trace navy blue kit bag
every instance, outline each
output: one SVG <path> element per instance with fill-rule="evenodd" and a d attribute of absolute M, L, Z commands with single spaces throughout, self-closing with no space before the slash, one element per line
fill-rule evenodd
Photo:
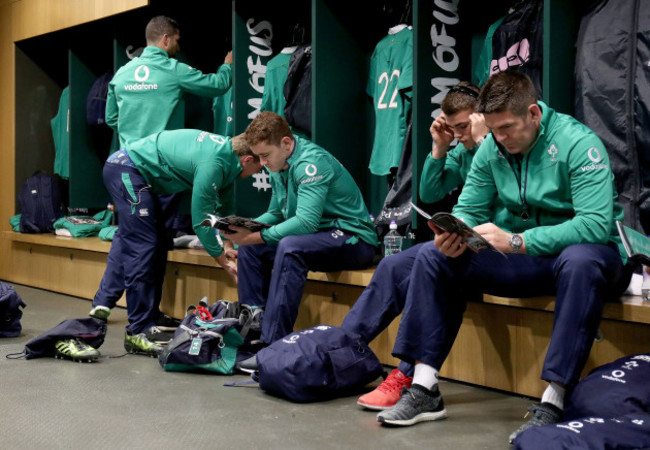
<path fill-rule="evenodd" d="M 585 449 L 650 449 L 650 353 L 645 353 L 623 357 L 594 369 L 568 393 L 564 403 L 564 416 L 565 422 L 556 424 L 532 428 L 521 433 L 514 441 L 514 448 L 522 450 Z"/>
<path fill-rule="evenodd" d="M 57 180 L 52 176 L 38 172 L 27 178 L 22 184 L 18 199 L 20 205 L 21 213 L 19 227 L 20 233 L 45 233 L 54 231 L 53 225 L 56 220 L 64 216 L 64 208 L 61 200 L 59 188 Z"/>
<path fill-rule="evenodd" d="M 358 335 L 333 326 L 321 325 L 304 330 L 292 333 L 266 347 L 257 353 L 259 387 L 270 394 L 288 399 L 295 402 L 309 402 L 326 400 L 354 393 L 383 374 L 383 367 L 373 352 Z"/>
<path fill-rule="evenodd" d="M 650 413 L 650 353 L 627 356 L 596 368 L 578 383 L 565 400 L 564 416 L 566 420 L 578 419 L 594 415 L 600 417 L 616 417 L 631 413 Z"/>
<path fill-rule="evenodd" d="M 22 309 L 26 306 L 20 297 L 16 292 L 12 286 L 4 282 L 0 282 L 0 337 L 15 337 L 19 335 L 22 329 L 20 319 L 22 316 Z"/>
<path fill-rule="evenodd" d="M 106 322 L 100 319 L 92 318 L 84 318 L 82 319 L 68 319 L 46 332 L 34 338 L 27 343 L 24 350 L 25 359 L 32 359 L 42 357 L 53 357 L 55 353 L 55 342 L 62 340 L 72 338 L 82 339 L 87 344 L 96 349 L 102 345 L 106 336 L 107 326 Z"/>
<path fill-rule="evenodd" d="M 207 298 L 203 298 L 197 307 L 188 307 L 188 313 L 175 332 L 174 337 L 159 356 L 159 362 L 165 371 L 201 371 L 228 375 L 232 374 L 236 361 L 249 358 L 259 341 L 263 309 L 224 300 L 220 300 L 207 307 Z"/>
<path fill-rule="evenodd" d="M 576 420 L 550 425 L 534 427 L 519 434 L 513 443 L 513 450 L 629 450 L 650 449 L 650 414 L 634 413 L 612 418 L 604 418 L 600 416 L 591 416 L 580 420 Z"/>

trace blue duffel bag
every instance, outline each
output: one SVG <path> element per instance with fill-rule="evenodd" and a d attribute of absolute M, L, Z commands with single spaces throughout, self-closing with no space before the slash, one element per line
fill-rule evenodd
<path fill-rule="evenodd" d="M 383 367 L 373 352 L 358 335 L 334 326 L 320 325 L 305 330 L 292 333 L 266 347 L 257 353 L 259 387 L 268 393 L 297 402 L 309 402 L 326 400 L 355 393 L 364 386 L 382 375 Z"/>
<path fill-rule="evenodd" d="M 589 416 L 610 418 L 632 413 L 650 413 L 650 353 L 645 353 L 623 357 L 594 369 L 569 392 L 564 403 L 564 420 L 580 419 Z"/>
<path fill-rule="evenodd" d="M 650 449 L 650 414 L 636 413 L 613 418 L 604 418 L 600 416 L 591 416 L 578 420 L 574 420 L 550 425 L 534 427 L 519 434 L 513 443 L 513 450 L 616 450 Z"/>
<path fill-rule="evenodd" d="M 21 308 L 25 308 L 25 304 L 12 286 L 4 282 L 0 282 L 0 337 L 15 337 L 19 335 L 22 329 L 20 321 L 22 314 Z"/>

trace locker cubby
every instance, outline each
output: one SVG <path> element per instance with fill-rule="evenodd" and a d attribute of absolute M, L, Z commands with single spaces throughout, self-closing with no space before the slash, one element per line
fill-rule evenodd
<path fill-rule="evenodd" d="M 215 71 L 230 48 L 234 51 L 233 78 L 234 133 L 242 133 L 259 108 L 264 86 L 264 71 L 269 60 L 293 41 L 296 23 L 305 28 L 305 42 L 312 42 L 312 140 L 332 153 L 346 166 L 357 182 L 371 211 L 377 211 L 388 188 L 385 177 L 372 176 L 367 168 L 373 141 L 374 114 L 372 102 L 366 93 L 370 57 L 376 45 L 396 22 L 397 15 L 386 15 L 385 4 L 399 9 L 407 0 L 345 2 L 341 0 L 234 0 L 230 2 L 213 2 L 152 0 L 148 6 L 89 23 L 16 42 L 16 186 L 37 169 L 52 171 L 54 152 L 49 120 L 56 114 L 60 92 L 70 84 L 71 179 L 69 185 L 70 207 L 102 208 L 108 199 L 103 187 L 97 144 L 89 135 L 84 120 L 85 95 L 95 77 L 108 70 L 113 72 L 128 61 L 127 53 L 145 45 L 144 29 L 151 16 L 163 14 L 176 18 L 181 28 L 181 50 L 175 57 L 207 73 Z M 411 22 L 414 34 L 413 127 L 413 199 L 417 200 L 418 183 L 422 166 L 431 146 L 429 126 L 445 90 L 457 80 L 471 79 L 486 31 L 515 2 L 503 0 L 480 3 L 463 0 L 411 0 Z M 544 42 L 543 99 L 559 111 L 571 113 L 573 101 L 574 38 L 577 32 L 582 5 L 566 0 L 544 0 Z M 261 175 L 238 181 L 236 187 L 238 214 L 254 217 L 266 209 L 271 190 Z M 210 100 L 187 95 L 176 112 L 171 128 L 213 129 Z M 457 64 L 438 64 L 440 58 L 447 63 L 457 57 Z M 118 145 L 114 136 L 109 148 L 114 151 Z"/>

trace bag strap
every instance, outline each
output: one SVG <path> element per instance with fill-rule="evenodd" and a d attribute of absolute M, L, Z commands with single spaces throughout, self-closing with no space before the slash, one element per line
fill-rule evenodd
<path fill-rule="evenodd" d="M 23 350 L 22 352 L 16 353 L 7 354 L 6 357 L 8 359 L 22 359 L 26 358 L 26 352 Z"/>
<path fill-rule="evenodd" d="M 240 316 L 240 320 L 242 323 L 242 328 L 240 332 L 241 338 L 245 339 L 249 332 L 257 317 L 264 312 L 262 308 L 253 308 L 247 305 L 242 305 L 242 312 Z M 246 314 L 247 318 L 242 321 L 242 320 Z"/>

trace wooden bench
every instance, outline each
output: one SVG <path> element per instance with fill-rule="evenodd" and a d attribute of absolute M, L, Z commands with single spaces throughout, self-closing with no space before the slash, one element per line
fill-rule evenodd
<path fill-rule="evenodd" d="M 482 302 L 469 302 L 459 335 L 450 355 L 441 372 L 442 376 L 461 381 L 536 397 L 540 396 L 545 384 L 539 379 L 552 328 L 554 297 L 508 298 L 485 295 Z M 31 235 L 2 231 L 2 239 L 10 242 L 11 254 L 10 281 L 89 299 L 93 298 L 104 270 L 110 244 L 97 238 L 73 238 L 44 234 Z M 163 311 L 175 317 L 182 317 L 188 304 L 195 303 L 205 295 L 212 300 L 237 298 L 236 286 L 204 250 L 176 249 L 169 252 L 162 306 Z M 594 344 L 585 371 L 625 355 L 647 351 L 650 340 L 650 305 L 635 296 L 621 298 L 618 302 L 606 304 L 601 325 L 603 340 Z M 372 277 L 374 269 L 330 273 L 310 272 L 296 326 L 300 329 L 323 323 L 339 325 Z M 384 364 L 395 365 L 399 362 L 390 355 L 399 321 L 395 320 L 371 345 Z"/>

